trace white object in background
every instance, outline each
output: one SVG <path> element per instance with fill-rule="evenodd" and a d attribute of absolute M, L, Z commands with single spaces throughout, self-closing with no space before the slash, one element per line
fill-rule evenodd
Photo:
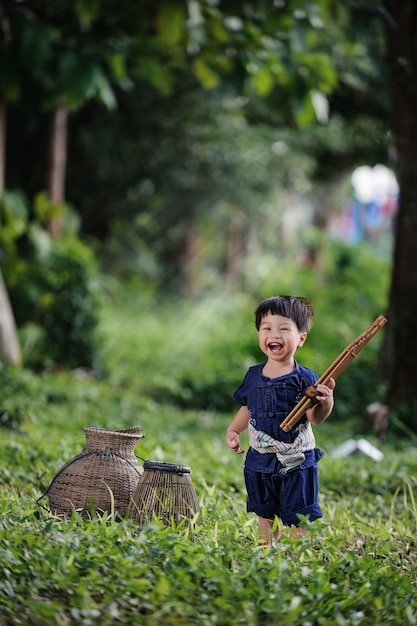
<path fill-rule="evenodd" d="M 334 450 L 333 449 L 332 456 L 335 458 L 343 458 L 355 452 L 360 452 L 368 456 L 376 461 L 380 461 L 384 456 L 382 452 L 365 439 L 361 439 L 357 440 L 349 439 L 340 446 Z"/>

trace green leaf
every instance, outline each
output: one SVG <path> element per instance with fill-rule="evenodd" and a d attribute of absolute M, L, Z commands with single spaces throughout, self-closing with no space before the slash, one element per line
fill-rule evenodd
<path fill-rule="evenodd" d="M 40 224 L 36 222 L 32 222 L 29 226 L 28 231 L 28 237 L 39 258 L 45 258 L 50 251 L 51 247 L 51 237 L 47 232 Z"/>
<path fill-rule="evenodd" d="M 113 76 L 116 80 L 120 80 L 126 77 L 127 73 L 126 68 L 125 56 L 119 53 L 115 53 L 110 56 L 108 63 Z"/>
<path fill-rule="evenodd" d="M 167 597 L 170 592 L 170 584 L 168 579 L 165 575 L 161 574 L 155 584 L 154 592 L 158 600 L 162 600 Z"/>
<path fill-rule="evenodd" d="M 202 57 L 197 57 L 193 62 L 192 66 L 194 74 L 205 88 L 210 89 L 214 88 L 218 85 L 219 81 L 219 77 L 217 73 L 213 71 Z"/>
<path fill-rule="evenodd" d="M 137 69 L 139 75 L 146 79 L 154 86 L 161 91 L 164 95 L 168 95 L 172 89 L 173 79 L 171 75 L 156 57 L 144 57 L 138 62 Z"/>
<path fill-rule="evenodd" d="M 75 10 L 79 20 L 82 25 L 88 25 L 95 20 L 99 16 L 102 9 L 101 4 L 101 0 L 76 0 L 75 5 Z"/>
<path fill-rule="evenodd" d="M 110 83 L 103 70 L 97 61 L 92 58 L 88 57 L 79 56 L 72 51 L 67 51 L 60 57 L 58 70 L 57 85 L 52 95 L 51 102 L 54 103 L 54 98 L 63 97 L 68 108 L 71 109 L 78 106 L 87 100 L 92 98 L 96 98 L 102 102 L 110 109 L 114 109 L 116 105 L 116 99 Z"/>
<path fill-rule="evenodd" d="M 318 53 L 303 53 L 305 52 L 295 54 L 295 58 L 299 64 L 309 76 L 309 83 L 316 89 L 325 93 L 330 93 L 338 83 L 338 75 L 330 57 L 324 54 Z"/>
<path fill-rule="evenodd" d="M 300 103 L 298 107 L 294 112 L 297 123 L 300 127 L 305 127 L 312 124 L 316 121 L 316 114 L 309 92 Z"/>
<path fill-rule="evenodd" d="M 47 192 L 43 191 L 38 193 L 35 197 L 34 202 L 34 212 L 37 219 L 43 224 L 47 223 L 51 219 L 59 217 L 61 214 L 62 208 L 61 204 L 52 203 L 49 199 Z"/>
<path fill-rule="evenodd" d="M 1 218 L 0 235 L 0 239 L 4 246 L 8 247 L 19 237 L 26 231 L 28 222 L 28 212 L 25 200 L 22 194 L 17 191 L 3 191 L 0 201 L 0 214 Z"/>
<path fill-rule="evenodd" d="M 35 19 L 28 19 L 21 22 L 21 60 L 24 65 L 28 66 L 35 75 L 40 77 L 52 55 L 51 42 L 50 44 L 51 31 L 42 23 Z"/>
<path fill-rule="evenodd" d="M 229 33 L 222 22 L 218 19 L 212 19 L 208 24 L 208 30 L 211 36 L 214 40 L 219 42 L 223 44 L 226 44 L 231 41 L 231 37 Z"/>
<path fill-rule="evenodd" d="M 179 43 L 183 37 L 185 32 L 186 14 L 184 6 L 181 4 L 166 4 L 159 9 L 156 21 L 156 25 L 158 32 L 158 42 L 161 47 L 171 47 Z"/>
<path fill-rule="evenodd" d="M 95 95 L 107 108 L 111 110 L 116 108 L 117 104 L 115 95 L 113 90 L 109 81 L 103 72 L 97 67 L 95 69 L 95 76 L 94 80 L 95 88 Z"/>
<path fill-rule="evenodd" d="M 256 73 L 251 76 L 250 80 L 256 92 L 262 97 L 267 96 L 272 90 L 274 86 L 274 79 L 269 68 L 263 65 Z"/>

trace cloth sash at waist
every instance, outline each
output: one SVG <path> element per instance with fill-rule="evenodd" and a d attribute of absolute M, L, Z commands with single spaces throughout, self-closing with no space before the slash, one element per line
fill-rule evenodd
<path fill-rule="evenodd" d="M 294 468 L 304 462 L 305 458 L 304 452 L 315 449 L 315 440 L 310 421 L 299 425 L 297 438 L 292 443 L 288 443 L 281 441 L 275 439 L 266 433 L 256 429 L 250 423 L 248 429 L 250 446 L 258 452 L 262 454 L 275 453 L 279 461 L 283 466 L 280 473 L 284 473 Z"/>

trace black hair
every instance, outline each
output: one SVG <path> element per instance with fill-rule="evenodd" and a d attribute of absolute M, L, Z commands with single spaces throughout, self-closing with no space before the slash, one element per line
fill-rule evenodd
<path fill-rule="evenodd" d="M 307 332 L 311 329 L 313 320 L 314 310 L 312 302 L 307 298 L 284 295 L 278 295 L 266 299 L 260 303 L 255 312 L 255 323 L 257 330 L 259 330 L 262 320 L 268 313 L 279 315 L 290 319 L 294 321 L 297 327 L 300 332 Z"/>

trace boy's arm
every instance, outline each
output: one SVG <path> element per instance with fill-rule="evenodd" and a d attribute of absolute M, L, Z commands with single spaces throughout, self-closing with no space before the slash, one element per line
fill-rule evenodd
<path fill-rule="evenodd" d="M 331 377 L 327 385 L 320 383 L 316 385 L 317 393 L 316 400 L 318 401 L 314 406 L 307 410 L 306 414 L 307 418 L 311 423 L 316 425 L 322 423 L 330 414 L 334 405 L 334 401 L 333 390 L 336 384 L 334 379 Z"/>
<path fill-rule="evenodd" d="M 249 411 L 247 406 L 242 406 L 237 413 L 228 428 L 226 432 L 226 442 L 229 448 L 236 453 L 240 454 L 244 452 L 244 450 L 240 448 L 239 434 L 247 428 L 250 417 Z"/>

